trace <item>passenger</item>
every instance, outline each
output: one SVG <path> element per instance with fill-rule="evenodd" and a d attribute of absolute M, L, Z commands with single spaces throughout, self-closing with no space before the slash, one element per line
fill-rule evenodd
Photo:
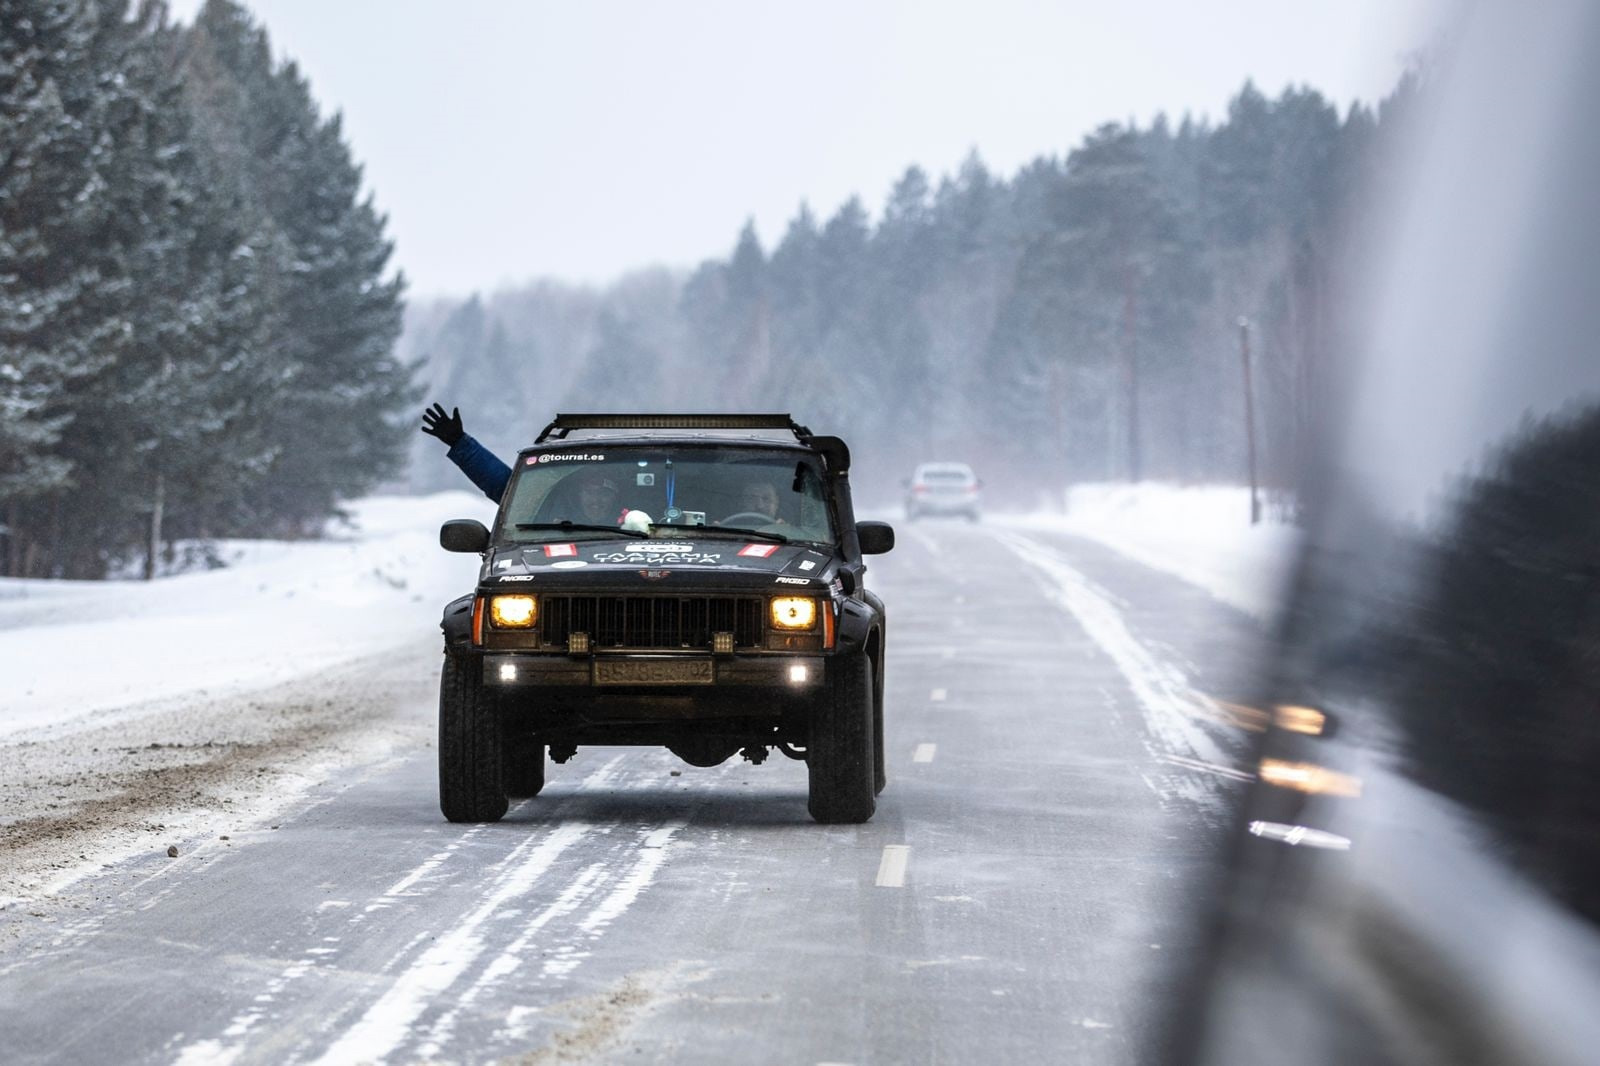
<path fill-rule="evenodd" d="M 601 469 L 587 469 L 570 476 L 562 484 L 563 489 L 571 488 L 571 492 L 565 497 L 569 504 L 562 509 L 571 513 L 553 514 L 552 521 L 567 519 L 579 524 L 592 525 L 619 525 L 627 516 L 629 510 L 621 507 L 621 496 L 615 481 Z"/>
<path fill-rule="evenodd" d="M 498 504 L 510 480 L 511 469 L 474 438 L 465 433 L 458 407 L 447 416 L 441 404 L 435 403 L 424 412 L 422 431 L 439 439 L 449 447 L 448 458 L 490 499 Z"/>

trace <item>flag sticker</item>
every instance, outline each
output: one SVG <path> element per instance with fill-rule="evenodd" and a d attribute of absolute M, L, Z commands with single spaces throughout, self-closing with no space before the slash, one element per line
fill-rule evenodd
<path fill-rule="evenodd" d="M 737 556 L 763 558 L 767 558 L 778 550 L 778 544 L 748 544 L 737 553 Z"/>
<path fill-rule="evenodd" d="M 551 557 L 576 556 L 578 551 L 575 543 L 567 543 L 565 544 L 555 544 L 545 545 L 543 550 L 546 557 Z"/>

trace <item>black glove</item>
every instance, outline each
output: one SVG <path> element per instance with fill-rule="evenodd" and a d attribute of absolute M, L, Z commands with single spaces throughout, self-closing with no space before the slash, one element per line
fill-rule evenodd
<path fill-rule="evenodd" d="M 465 435 L 459 408 L 454 408 L 448 417 L 440 404 L 434 403 L 432 407 L 424 411 L 422 432 L 436 437 L 448 446 L 453 447 Z"/>

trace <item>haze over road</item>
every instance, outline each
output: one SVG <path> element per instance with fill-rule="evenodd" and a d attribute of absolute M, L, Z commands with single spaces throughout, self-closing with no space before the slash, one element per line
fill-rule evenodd
<path fill-rule="evenodd" d="M 1185 895 L 1217 857 L 1224 804 L 1244 742 L 1212 700 L 1235 701 L 1260 625 L 1182 581 L 1065 534 L 948 522 L 900 523 L 896 552 L 873 562 L 868 581 L 888 602 L 887 747 L 890 783 L 870 824 L 820 827 L 806 815 L 804 766 L 775 753 L 763 767 L 732 761 L 705 771 L 651 749 L 583 749 L 498 825 L 450 826 L 438 815 L 432 747 L 371 764 L 312 788 L 286 812 L 181 852 L 131 860 L 52 899 L 0 911 L 0 1036 L 9 1062 L 231 1062 L 598 1061 L 866 1063 L 1138 1060 L 1192 950 Z M 374 683 L 410 729 L 432 717 L 437 650 L 422 642 Z"/>

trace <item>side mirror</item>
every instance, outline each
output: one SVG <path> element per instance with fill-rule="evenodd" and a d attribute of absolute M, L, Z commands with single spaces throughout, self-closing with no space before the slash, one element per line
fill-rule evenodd
<path fill-rule="evenodd" d="M 481 553 L 487 549 L 490 541 L 489 531 L 480 521 L 468 519 L 445 521 L 440 530 L 439 539 L 441 547 L 450 552 L 469 553 Z"/>
<path fill-rule="evenodd" d="M 857 524 L 857 532 L 860 550 L 863 555 L 882 554 L 891 551 L 895 544 L 895 536 L 893 528 L 888 523 L 876 521 L 864 521 Z"/>

